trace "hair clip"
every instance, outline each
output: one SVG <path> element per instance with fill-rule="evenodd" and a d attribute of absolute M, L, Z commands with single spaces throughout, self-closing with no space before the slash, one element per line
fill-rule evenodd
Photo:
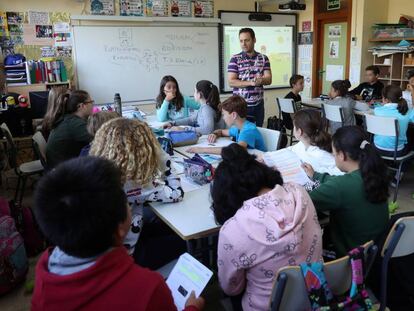
<path fill-rule="evenodd" d="M 366 145 L 370 144 L 367 140 L 363 140 L 360 145 L 360 149 L 363 150 L 365 149 Z"/>

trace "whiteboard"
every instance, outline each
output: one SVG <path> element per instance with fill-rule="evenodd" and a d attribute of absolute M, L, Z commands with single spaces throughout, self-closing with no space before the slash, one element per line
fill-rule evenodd
<path fill-rule="evenodd" d="M 113 102 L 114 93 L 120 93 L 123 102 L 129 101 L 152 100 L 158 95 L 160 80 L 165 75 L 173 75 L 178 81 L 181 93 L 185 95 L 193 95 L 196 82 L 204 79 L 209 80 L 218 86 L 219 80 L 218 26 L 193 27 L 139 26 L 128 27 L 116 26 L 74 26 L 75 63 L 77 79 L 79 88 L 88 91 L 97 104 Z"/>

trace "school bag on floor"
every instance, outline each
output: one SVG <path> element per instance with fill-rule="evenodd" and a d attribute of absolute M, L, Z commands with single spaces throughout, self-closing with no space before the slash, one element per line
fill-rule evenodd
<path fill-rule="evenodd" d="M 4 198 L 0 198 L 0 295 L 8 292 L 14 288 L 23 281 L 25 280 L 28 270 L 28 262 L 23 239 L 19 232 L 17 231 L 13 217 L 12 217 L 8 202 Z"/>
<path fill-rule="evenodd" d="M 46 247 L 46 241 L 37 224 L 33 213 L 30 207 L 18 205 L 14 201 L 10 201 L 9 204 L 11 208 L 13 217 L 16 223 L 17 230 L 21 233 L 22 237 L 23 237 L 26 250 L 28 256 L 31 257 L 35 256 L 43 251 Z"/>
<path fill-rule="evenodd" d="M 344 296 L 340 297 L 334 296 L 327 282 L 323 268 L 323 263 L 318 262 L 314 263 L 304 263 L 300 265 L 304 279 L 312 309 L 312 311 L 373 311 L 373 305 L 365 288 L 364 281 L 364 247 L 359 247 L 350 251 L 348 254 L 350 258 L 352 270 L 352 283 L 349 292 Z"/>

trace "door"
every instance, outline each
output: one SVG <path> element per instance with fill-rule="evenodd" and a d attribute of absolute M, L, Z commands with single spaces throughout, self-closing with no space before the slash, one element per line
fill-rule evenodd
<path fill-rule="evenodd" d="M 330 89 L 331 83 L 335 80 L 345 80 L 347 55 L 348 51 L 347 46 L 348 46 L 347 37 L 348 26 L 347 22 L 342 22 L 340 23 L 322 23 L 323 27 L 323 40 L 324 44 L 323 49 L 323 64 L 321 73 L 322 79 L 322 87 L 321 94 L 328 94 Z"/>

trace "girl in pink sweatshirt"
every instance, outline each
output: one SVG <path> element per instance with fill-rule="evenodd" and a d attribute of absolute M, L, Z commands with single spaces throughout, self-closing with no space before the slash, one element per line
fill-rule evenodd
<path fill-rule="evenodd" d="M 218 246 L 218 274 L 221 287 L 227 295 L 234 296 L 243 293 L 242 304 L 243 310 L 268 310 L 272 287 L 278 270 L 285 266 L 298 265 L 303 262 L 313 262 L 322 260 L 322 247 L 321 230 L 314 206 L 308 194 L 301 186 L 288 183 L 284 184 L 279 172 L 259 162 L 243 148 L 235 143 L 223 149 L 222 154 L 223 160 L 217 169 L 211 192 L 215 217 L 217 222 L 223 225 L 220 231 Z"/>

